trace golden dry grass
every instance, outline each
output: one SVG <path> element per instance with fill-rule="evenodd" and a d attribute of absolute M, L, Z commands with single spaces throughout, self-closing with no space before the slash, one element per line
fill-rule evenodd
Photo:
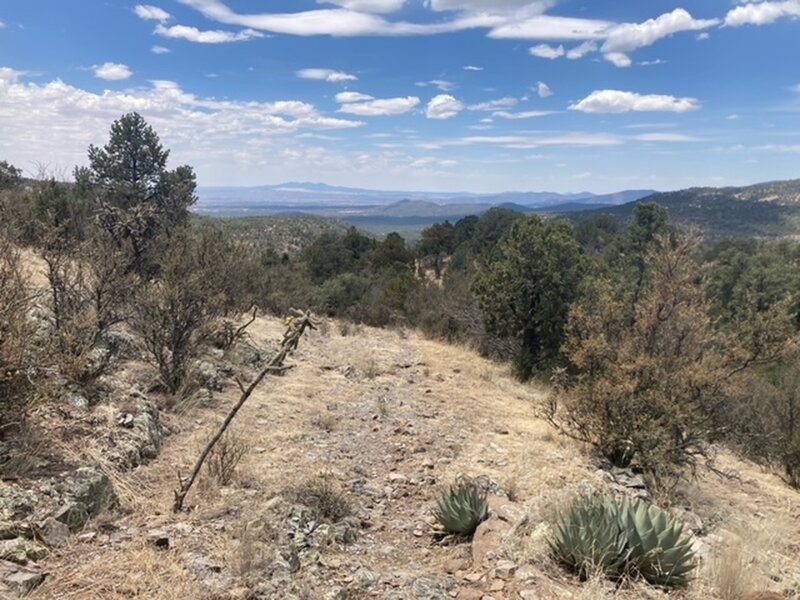
<path fill-rule="evenodd" d="M 635 583 L 617 589 L 600 580 L 581 585 L 555 565 L 547 549 L 547 526 L 567 500 L 586 485 L 603 488 L 603 479 L 583 449 L 557 435 L 535 415 L 535 406 L 548 391 L 511 380 L 506 367 L 486 361 L 467 348 L 446 345 L 391 331 L 362 328 L 347 335 L 311 333 L 291 360 L 297 367 L 282 377 L 268 378 L 237 417 L 237 430 L 250 447 L 231 486 L 220 487 L 204 475 L 186 502 L 195 510 L 175 516 L 169 511 L 178 471 L 187 473 L 201 444 L 239 393 L 230 384 L 211 407 L 202 407 L 175 420 L 176 434 L 170 437 L 158 461 L 125 476 L 114 475 L 132 511 L 117 524 L 131 539 L 76 544 L 47 561 L 53 577 L 32 597 L 81 599 L 144 598 L 155 600 L 214 597 L 187 569 L 185 553 L 198 553 L 226 566 L 245 587 L 272 561 L 279 522 L 264 522 L 273 500 L 306 478 L 326 471 L 345 487 L 353 480 L 364 480 L 367 488 L 381 490 L 392 472 L 410 479 L 428 474 L 436 477 L 436 485 L 406 485 L 404 497 L 379 502 L 370 508 L 372 526 L 362 534 L 357 553 L 336 546 L 325 551 L 330 584 L 352 577 L 349 566 L 364 566 L 376 572 L 442 573 L 445 562 L 464 553 L 464 548 L 433 545 L 429 536 L 414 535 L 414 530 L 430 521 L 430 509 L 441 487 L 461 475 L 484 475 L 512 491 L 528 514 L 527 521 L 506 543 L 502 552 L 536 571 L 536 587 L 553 598 L 598 599 L 666 598 L 661 592 Z M 709 473 L 683 490 L 681 502 L 700 515 L 720 539 L 704 564 L 697 581 L 678 597 L 730 599 L 734 593 L 756 589 L 788 589 L 800 572 L 800 494 L 787 488 L 777 477 L 724 453 L 719 464 L 740 474 L 740 480 L 722 479 Z M 144 542 L 147 529 L 181 524 L 175 550 L 157 551 Z M 280 340 L 283 325 L 277 320 L 258 319 L 250 333 L 258 344 Z M 329 415 L 334 427 L 320 426 L 320 414 Z"/>

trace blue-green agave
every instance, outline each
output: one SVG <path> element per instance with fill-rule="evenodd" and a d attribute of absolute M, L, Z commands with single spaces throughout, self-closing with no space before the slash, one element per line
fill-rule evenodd
<path fill-rule="evenodd" d="M 584 579 L 599 572 L 615 579 L 624 575 L 639 576 L 654 585 L 666 587 L 682 587 L 687 585 L 696 564 L 690 536 L 684 536 L 682 524 L 657 507 L 642 501 L 632 501 L 626 498 L 620 501 L 605 497 L 588 497 L 577 503 L 557 524 L 550 543 L 556 557 Z"/>
<path fill-rule="evenodd" d="M 481 491 L 476 485 L 470 482 L 462 482 L 452 486 L 441 496 L 434 511 L 435 518 L 447 533 L 463 536 L 471 536 L 475 531 L 480 523 L 488 518 L 489 510 L 485 491 Z"/>

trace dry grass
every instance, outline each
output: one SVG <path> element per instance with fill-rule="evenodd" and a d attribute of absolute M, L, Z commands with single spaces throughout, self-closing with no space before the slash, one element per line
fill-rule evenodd
<path fill-rule="evenodd" d="M 581 585 L 553 562 L 547 545 L 548 525 L 569 500 L 590 485 L 601 490 L 605 484 L 585 452 L 535 417 L 535 406 L 545 397 L 546 389 L 520 384 L 509 377 L 504 367 L 479 358 L 469 349 L 427 341 L 412 332 L 406 340 L 389 331 L 349 328 L 347 336 L 309 335 L 291 360 L 297 366 L 284 377 L 267 378 L 238 416 L 235 426 L 252 449 L 240 462 L 236 487 L 222 490 L 211 482 L 197 487 L 188 500 L 196 508 L 191 514 L 174 516 L 169 511 L 177 470 L 186 474 L 196 456 L 197 446 L 238 395 L 231 386 L 216 397 L 214 406 L 202 406 L 178 420 L 181 431 L 170 438 L 159 460 L 118 480 L 133 496 L 126 502 L 136 510 L 120 524 L 141 530 L 173 523 L 190 522 L 193 532 L 178 540 L 180 551 L 155 552 L 142 544 L 141 536 L 106 547 L 83 544 L 70 548 L 69 555 L 54 555 L 46 566 L 54 575 L 35 598 L 146 598 L 150 600 L 209 597 L 206 590 L 186 572 L 180 554 L 188 549 L 214 558 L 243 581 L 257 575 L 274 553 L 275 540 L 285 522 L 270 518 L 269 500 L 325 472 L 336 473 L 326 484 L 348 501 L 351 494 L 371 517 L 372 526 L 351 550 L 324 549 L 346 565 L 357 563 L 384 575 L 398 572 L 440 575 L 453 550 L 412 534 L 415 525 L 429 517 L 440 484 L 464 475 L 483 475 L 509 489 L 528 517 L 502 552 L 536 571 L 536 588 L 551 592 L 549 597 L 588 600 L 666 598 L 662 593 L 632 582 L 618 590 L 601 580 Z M 789 590 L 800 569 L 800 497 L 775 476 L 723 453 L 719 466 L 740 472 L 740 481 L 708 475 L 687 487 L 679 502 L 698 514 L 726 542 L 714 544 L 711 556 L 688 591 L 676 596 L 691 600 L 726 599 L 744 588 Z M 384 372 L 372 379 L 347 377 L 345 368 L 369 357 L 378 365 L 413 364 L 417 367 Z M 256 344 L 280 339 L 283 327 L 278 320 L 258 319 L 249 330 Z M 435 478 L 437 485 L 386 483 L 390 473 L 410 479 L 423 475 Z M 391 486 L 391 498 L 356 497 L 352 482 L 376 492 Z M 335 405 L 336 425 L 323 436 L 318 429 L 326 429 L 326 407 Z M 325 590 L 314 589 L 301 568 L 296 585 L 311 585 L 312 597 L 324 597 Z M 336 570 L 323 571 L 332 583 Z M 341 514 L 339 503 L 324 501 Z M 726 565 L 749 564 L 747 571 Z M 753 531 L 769 530 L 757 540 Z M 736 548 L 736 533 L 743 542 Z"/>

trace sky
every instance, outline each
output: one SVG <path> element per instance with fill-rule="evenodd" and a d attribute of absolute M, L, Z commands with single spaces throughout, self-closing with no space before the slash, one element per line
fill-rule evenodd
<path fill-rule="evenodd" d="M 117 0 L 3 0 L 0 4 L 0 156 L 32 175 L 46 172 L 68 179 L 74 166 L 86 164 L 87 146 L 105 144 L 110 124 L 126 112 L 138 111 L 152 124 L 171 153 L 169 165 L 192 164 L 202 185 L 258 185 L 304 180 L 375 189 L 488 192 L 515 191 L 608 192 L 626 189 L 676 189 L 697 185 L 736 185 L 800 177 L 800 0 L 256 0 L 151 0 L 142 4 Z"/>

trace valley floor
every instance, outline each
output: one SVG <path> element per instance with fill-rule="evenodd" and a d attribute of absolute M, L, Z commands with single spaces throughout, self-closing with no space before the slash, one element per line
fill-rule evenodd
<path fill-rule="evenodd" d="M 618 589 L 601 582 L 578 583 L 552 562 L 547 550 L 547 525 L 574 495 L 587 488 L 606 489 L 609 482 L 580 447 L 558 435 L 534 413 L 547 391 L 513 381 L 504 367 L 481 359 L 469 350 L 387 330 L 360 328 L 345 337 L 335 323 L 305 337 L 290 362 L 296 366 L 283 377 L 267 378 L 235 420 L 234 431 L 250 448 L 232 484 L 221 488 L 205 476 L 188 498 L 192 510 L 175 516 L 170 510 L 178 473 L 187 474 L 199 450 L 239 394 L 233 381 L 209 405 L 166 418 L 173 431 L 158 459 L 120 478 L 117 487 L 128 515 L 102 517 L 43 562 L 50 575 L 32 598 L 84 599 L 145 598 L 150 600 L 248 598 L 305 599 L 386 598 L 405 599 L 469 598 L 501 600 L 567 598 L 662 598 L 662 593 L 636 583 Z M 737 480 L 709 474 L 682 490 L 675 506 L 686 507 L 704 534 L 697 544 L 705 562 L 685 598 L 736 598 L 723 595 L 725 582 L 738 582 L 742 591 L 770 589 L 800 597 L 800 497 L 777 477 L 722 454 L 719 465 L 737 472 Z M 491 502 L 499 521 L 473 545 L 440 543 L 433 534 L 431 511 L 440 492 L 459 475 L 481 477 L 496 493 Z M 334 526 L 310 524 L 292 500 L 291 490 L 322 473 L 335 480 L 357 508 L 354 517 Z M 254 343 L 274 345 L 284 331 L 280 320 L 259 319 L 251 330 Z M 153 544 L 158 536 L 170 540 L 168 550 Z"/>

